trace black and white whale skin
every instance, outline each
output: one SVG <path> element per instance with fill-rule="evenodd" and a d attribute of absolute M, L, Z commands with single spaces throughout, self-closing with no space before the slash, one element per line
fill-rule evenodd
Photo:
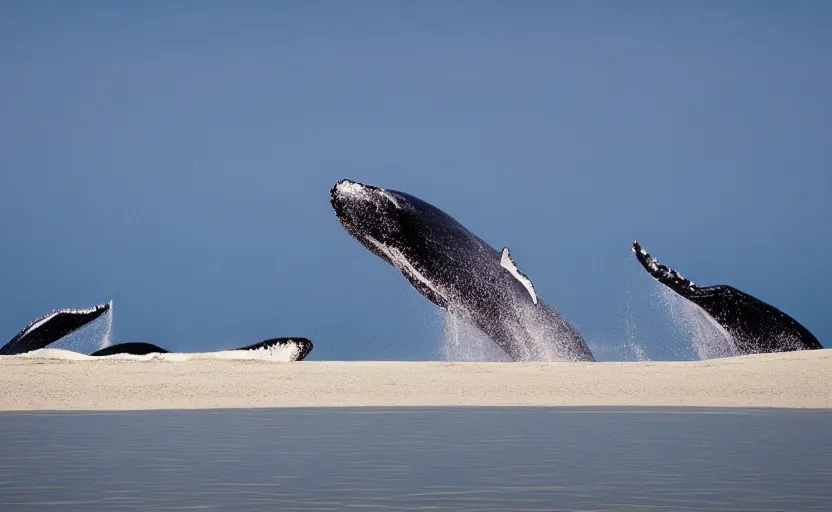
<path fill-rule="evenodd" d="M 292 359 L 292 361 L 302 361 L 309 355 L 313 348 L 313 342 L 307 338 L 295 337 L 282 337 L 269 339 L 250 345 L 234 349 L 232 351 L 252 351 L 266 349 L 270 350 L 279 347 L 294 347 L 296 351 L 296 355 Z"/>
<path fill-rule="evenodd" d="M 290 361 L 300 361 L 306 358 L 312 350 L 313 344 L 308 338 L 298 338 L 284 337 L 282 338 L 273 338 L 254 344 L 229 350 L 237 352 L 240 351 L 271 350 L 280 347 L 295 347 L 295 352 Z M 151 343 L 139 342 L 126 342 L 103 348 L 90 354 L 90 356 L 108 356 L 124 354 L 133 355 L 145 355 L 155 353 L 163 354 L 169 351 Z"/>
<path fill-rule="evenodd" d="M 110 304 L 100 304 L 88 309 L 68 309 L 56 310 L 33 321 L 28 325 L 0 349 L 0 355 L 15 355 L 41 349 L 97 319 L 110 310 Z"/>
<path fill-rule="evenodd" d="M 443 211 L 409 194 L 362 184 L 345 179 L 337 182 L 331 191 L 331 204 L 339 221 L 347 232 L 373 253 L 397 268 L 412 285 L 431 302 L 474 325 L 487 335 L 515 361 L 545 360 L 578 361 L 594 361 L 593 355 L 576 329 L 556 310 L 539 299 L 530 280 L 518 270 L 507 249 L 498 252 Z"/>
<path fill-rule="evenodd" d="M 658 281 L 700 308 L 729 333 L 736 348 L 741 354 L 748 354 L 791 351 L 823 348 L 815 336 L 790 316 L 776 308 L 750 295 L 730 286 L 724 285 L 699 287 L 689 280 L 683 277 L 675 270 L 661 264 L 641 247 L 637 240 L 633 242 L 633 250 L 637 259 L 648 272 Z"/>
<path fill-rule="evenodd" d="M 88 309 L 68 309 L 56 310 L 33 321 L 9 342 L 0 349 L 0 355 L 12 355 L 21 354 L 45 348 L 65 336 L 92 322 L 110 310 L 111 303 L 98 305 Z M 267 350 L 289 347 L 295 349 L 290 357 L 290 361 L 300 361 L 306 358 L 313 349 L 313 344 L 309 339 L 300 337 L 282 337 L 268 339 L 261 342 L 229 350 L 234 351 L 244 351 Z M 88 355 L 93 356 L 108 356 L 121 354 L 140 355 L 155 353 L 165 354 L 169 351 L 151 343 L 139 342 L 127 342 L 105 347 Z"/>

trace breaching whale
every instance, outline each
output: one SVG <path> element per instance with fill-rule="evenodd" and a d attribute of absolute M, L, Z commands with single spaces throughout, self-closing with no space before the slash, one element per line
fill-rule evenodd
<path fill-rule="evenodd" d="M 593 355 L 576 329 L 557 311 L 539 298 L 530 280 L 519 271 L 507 248 L 498 251 L 469 231 L 446 213 L 422 200 L 403 192 L 388 190 L 344 179 L 336 183 L 330 193 L 331 204 L 340 223 L 347 232 L 373 253 L 400 270 L 413 287 L 433 303 L 476 326 L 498 345 L 514 360 L 545 360 L 594 361 Z"/>
<path fill-rule="evenodd" d="M 66 309 L 56 310 L 33 321 L 22 330 L 6 344 L 0 348 L 0 355 L 15 355 L 41 349 L 97 319 L 110 310 L 110 304 L 100 304 L 91 308 L 85 309 Z"/>
<path fill-rule="evenodd" d="M 224 351 L 236 352 L 253 351 L 261 350 L 266 351 L 288 348 L 294 349 L 289 361 L 301 361 L 307 357 L 312 350 L 313 344 L 308 338 L 302 338 L 283 337 L 269 339 L 258 343 Z M 122 354 L 137 355 L 145 355 L 155 353 L 163 354 L 171 352 L 154 344 L 143 342 L 126 342 L 103 348 L 90 354 L 90 356 L 102 357 Z"/>
<path fill-rule="evenodd" d="M 675 270 L 661 264 L 639 245 L 638 241 L 634 241 L 632 249 L 640 263 L 655 279 L 695 305 L 727 331 L 738 352 L 745 354 L 792 351 L 823 348 L 815 336 L 793 318 L 776 308 L 750 295 L 730 286 L 724 285 L 699 287 L 689 280 L 683 277 Z"/>

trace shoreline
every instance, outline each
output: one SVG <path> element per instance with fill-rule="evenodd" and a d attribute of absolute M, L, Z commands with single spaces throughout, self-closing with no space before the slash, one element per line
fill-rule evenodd
<path fill-rule="evenodd" d="M 697 361 L 670 361 L 567 363 L 477 363 L 373 361 L 308 361 L 285 363 L 272 361 L 197 359 L 182 361 L 96 359 L 76 360 L 7 356 L 0 357 L 0 411 L 114 411 L 125 410 L 277 408 L 281 407 L 552 406 L 647 406 L 789 408 L 832 409 L 832 349 L 745 356 Z"/>

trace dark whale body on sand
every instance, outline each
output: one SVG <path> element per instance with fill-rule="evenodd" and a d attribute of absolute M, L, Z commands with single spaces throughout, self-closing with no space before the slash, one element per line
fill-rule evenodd
<path fill-rule="evenodd" d="M 108 346 L 89 354 L 91 356 L 108 356 L 121 354 L 138 355 L 144 355 L 154 353 L 167 353 L 170 352 L 154 344 L 143 342 L 126 342 Z"/>
<path fill-rule="evenodd" d="M 98 305 L 88 309 L 68 309 L 56 310 L 33 321 L 9 342 L 0 349 L 0 355 L 16 355 L 42 349 L 94 321 L 110 310 L 110 303 Z M 228 350 L 233 351 L 273 350 L 282 347 L 294 346 L 296 351 L 291 361 L 300 361 L 306 358 L 313 349 L 313 344 L 309 339 L 301 337 L 281 337 L 268 339 L 257 343 Z M 97 357 L 109 356 L 121 354 L 140 355 L 155 353 L 168 353 L 169 351 L 154 344 L 143 342 L 126 342 L 105 347 L 90 354 Z"/>
<path fill-rule="evenodd" d="M 272 350 L 279 347 L 294 346 L 296 347 L 297 352 L 292 361 L 300 361 L 306 358 L 312 350 L 313 344 L 309 339 L 296 337 L 283 337 L 269 339 L 258 343 L 228 350 L 237 352 L 259 350 L 263 349 L 268 350 Z M 98 357 L 123 354 L 136 355 L 145 355 L 153 353 L 169 353 L 169 351 L 151 343 L 139 342 L 127 342 L 105 347 L 89 355 Z"/>
<path fill-rule="evenodd" d="M 728 332 L 737 351 L 742 354 L 749 354 L 819 349 L 823 348 L 815 336 L 793 318 L 775 307 L 737 289 L 727 285 L 700 287 L 682 276 L 675 270 L 661 264 L 635 241 L 632 249 L 637 259 L 650 275 L 680 296 L 694 304 Z"/>

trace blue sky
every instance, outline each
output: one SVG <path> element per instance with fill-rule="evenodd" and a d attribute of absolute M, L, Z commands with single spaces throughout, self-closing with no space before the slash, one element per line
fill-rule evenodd
<path fill-rule="evenodd" d="M 330 186 L 343 177 L 411 193 L 445 210 L 496 248 L 506 246 L 545 300 L 561 310 L 582 332 L 599 358 L 613 359 L 626 333 L 635 331 L 653 358 L 671 358 L 686 342 L 654 299 L 656 289 L 630 253 L 632 239 L 700 285 L 731 284 L 790 313 L 829 347 L 830 232 L 832 81 L 832 4 L 819 2 L 311 2 L 73 2 L 0 2 L 0 269 L 0 333 L 8 339 L 33 318 L 54 309 L 115 300 L 115 341 L 149 341 L 174 350 L 213 350 L 276 336 L 305 335 L 316 343 L 311 359 L 435 359 L 441 348 L 441 321 L 435 309 L 395 271 L 344 233 L 327 203 Z"/>

